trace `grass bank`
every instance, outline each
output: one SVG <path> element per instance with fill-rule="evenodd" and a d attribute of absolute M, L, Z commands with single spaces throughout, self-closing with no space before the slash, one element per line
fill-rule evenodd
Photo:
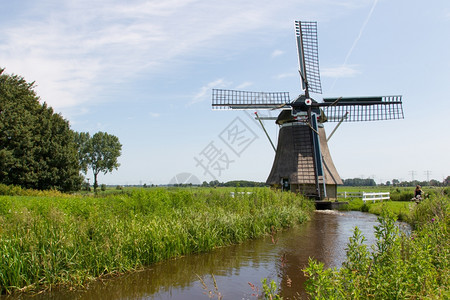
<path fill-rule="evenodd" d="M 98 197 L 69 196 L 57 195 L 0 196 L 0 293 L 9 293 L 20 290 L 40 290 L 56 285 L 82 285 L 94 278 L 107 274 L 126 272 L 160 261 L 192 253 L 202 252 L 261 236 L 275 230 L 286 228 L 305 221 L 313 209 L 313 204 L 309 201 L 290 193 L 280 193 L 265 189 L 254 189 L 252 193 L 231 197 L 229 192 L 216 189 L 143 189 L 121 194 Z"/>
<path fill-rule="evenodd" d="M 414 197 L 414 191 L 415 187 L 404 187 L 382 186 L 338 186 L 338 193 L 349 192 L 389 192 L 391 200 L 396 201 L 410 201 L 410 199 Z M 422 189 L 425 197 L 444 195 L 445 196 L 450 196 L 450 187 L 445 187 L 424 186 Z"/>
<path fill-rule="evenodd" d="M 406 202 L 400 201 L 377 201 L 374 203 L 368 200 L 365 204 L 360 198 L 353 198 L 348 200 L 349 204 L 345 205 L 340 208 L 342 210 L 350 210 L 366 212 L 372 213 L 378 215 L 380 215 L 383 209 L 387 209 L 395 215 L 397 219 L 402 221 L 409 222 L 411 221 L 412 212 L 416 205 L 416 203 L 410 201 Z"/>
<path fill-rule="evenodd" d="M 417 212 L 416 208 L 417 204 L 413 201 L 410 201 L 413 196 L 413 191 L 409 188 L 390 188 L 389 190 L 386 186 L 386 190 L 381 191 L 390 191 L 390 195 L 391 199 L 387 201 L 368 201 L 364 203 L 361 198 L 350 198 L 344 199 L 350 203 L 341 207 L 342 210 L 353 210 L 367 212 L 380 215 L 384 209 L 388 210 L 395 215 L 398 220 L 404 221 L 414 225 L 416 221 L 416 217 L 415 213 Z M 426 195 L 426 199 L 449 199 L 450 195 L 450 187 L 443 188 L 429 187 L 423 189 Z M 367 187 L 354 187 L 354 191 L 368 191 Z M 423 203 L 427 203 L 427 201 L 422 201 L 419 205 Z"/>

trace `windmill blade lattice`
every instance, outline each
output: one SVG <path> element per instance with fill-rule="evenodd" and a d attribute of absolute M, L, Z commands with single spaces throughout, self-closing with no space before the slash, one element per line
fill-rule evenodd
<path fill-rule="evenodd" d="M 306 86 L 303 88 L 313 92 L 321 94 L 322 92 L 319 68 L 318 50 L 317 29 L 317 22 L 312 22 L 296 21 L 295 24 L 300 70 L 302 80 Z"/>
<path fill-rule="evenodd" d="M 273 109 L 290 103 L 289 92 L 254 92 L 230 90 L 218 89 L 212 89 L 212 108 L 215 109 Z"/>
<path fill-rule="evenodd" d="M 380 97 L 369 97 L 347 98 L 325 98 L 323 103 L 317 104 L 322 107 L 323 107 L 328 122 L 338 122 L 342 120 L 346 122 L 375 121 L 382 120 L 404 119 L 402 104 L 402 96 L 384 96 Z M 344 119 L 347 112 L 348 114 Z"/>

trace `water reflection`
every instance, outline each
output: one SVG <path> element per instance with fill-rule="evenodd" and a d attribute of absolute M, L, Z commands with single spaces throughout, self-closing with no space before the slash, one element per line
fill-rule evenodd
<path fill-rule="evenodd" d="M 324 263 L 326 267 L 340 267 L 345 258 L 345 250 L 346 246 L 355 226 L 361 230 L 368 240 L 368 245 L 374 242 L 373 226 L 377 224 L 377 218 L 373 215 L 356 212 L 347 212 L 343 213 L 332 211 L 317 211 L 313 220 L 304 226 L 298 229 L 297 234 L 287 237 L 280 246 L 280 255 L 285 254 L 284 264 L 279 267 L 278 279 L 280 283 L 281 294 L 287 299 L 307 297 L 303 287 L 306 280 L 301 269 L 307 267 L 309 256 Z"/>
<path fill-rule="evenodd" d="M 282 296 L 286 299 L 293 299 L 294 297 L 305 296 L 303 286 L 305 279 L 301 270 L 307 265 L 309 256 L 321 261 L 328 267 L 340 267 L 345 257 L 345 249 L 348 239 L 352 235 L 354 226 L 358 226 L 366 237 L 369 244 L 374 242 L 373 226 L 377 224 L 377 216 L 356 212 L 346 212 L 318 211 L 310 222 L 289 230 L 277 233 L 275 238 L 276 244 L 272 243 L 272 238 L 268 237 L 246 242 L 242 244 L 218 249 L 209 253 L 188 256 L 154 265 L 142 271 L 107 280 L 93 282 L 87 290 L 70 292 L 64 291 L 55 291 L 32 297 L 36 299 L 208 299 L 207 293 L 215 290 L 211 274 L 215 276 L 218 290 L 225 299 L 255 299 L 248 282 L 261 287 L 260 279 L 265 278 L 274 279 L 280 287 Z M 198 276 L 202 277 L 207 287 L 205 291 Z"/>

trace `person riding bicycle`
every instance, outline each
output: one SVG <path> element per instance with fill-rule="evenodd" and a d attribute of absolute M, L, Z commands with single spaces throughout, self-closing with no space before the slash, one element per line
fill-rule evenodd
<path fill-rule="evenodd" d="M 423 193 L 420 185 L 417 185 L 415 189 L 414 196 L 415 199 L 420 200 L 422 199 L 422 193 Z"/>

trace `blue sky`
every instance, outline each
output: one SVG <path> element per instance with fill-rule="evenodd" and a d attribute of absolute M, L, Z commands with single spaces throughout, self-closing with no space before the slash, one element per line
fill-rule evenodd
<path fill-rule="evenodd" d="M 21 75 L 37 84 L 36 91 L 41 98 L 70 121 L 73 130 L 93 132 L 104 131 L 118 136 L 123 146 L 120 169 L 99 177 L 99 182 L 109 184 L 164 184 L 174 179 L 184 181 L 183 173 L 192 174 L 202 181 L 239 179 L 265 181 L 271 169 L 274 152 L 260 127 L 252 117 L 254 111 L 212 111 L 211 106 L 211 88 L 240 89 L 254 91 L 288 91 L 293 99 L 301 93 L 294 29 L 294 20 L 318 21 L 319 55 L 323 95 L 312 95 L 319 101 L 321 97 L 346 96 L 403 95 L 405 120 L 343 124 L 329 142 L 332 157 L 342 178 L 370 177 L 381 183 L 394 178 L 403 180 L 435 178 L 441 180 L 450 174 L 450 98 L 450 1 L 363 0 L 229 1 L 185 0 L 146 1 L 25 0 L 20 1 L 2 1 L 0 16 L 0 64 L 7 72 Z M 276 144 L 278 128 L 272 121 L 265 121 L 266 128 Z M 335 127 L 334 123 L 325 126 L 328 133 Z M 229 134 L 234 131 L 241 134 L 238 139 Z M 275 114 L 261 111 L 262 115 Z"/>

